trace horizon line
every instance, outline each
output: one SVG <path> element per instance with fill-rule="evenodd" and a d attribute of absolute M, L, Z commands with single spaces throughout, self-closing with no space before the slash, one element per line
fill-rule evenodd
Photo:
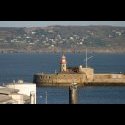
<path fill-rule="evenodd" d="M 41 28 L 48 27 L 61 26 L 65 27 L 72 26 L 76 27 L 74 26 L 78 27 L 77 26 L 83 27 L 92 26 L 103 26 L 116 27 L 125 27 L 125 26 L 121 26 L 109 25 L 111 24 L 107 25 L 103 24 L 105 25 L 62 25 L 64 24 L 60 25 L 62 24 L 58 25 L 54 24 L 56 25 L 54 25 L 40 26 L 6 26 L 8 27 L 4 26 L 0 26 L 0 28 L 9 28 L 7 27 L 12 28 Z"/>

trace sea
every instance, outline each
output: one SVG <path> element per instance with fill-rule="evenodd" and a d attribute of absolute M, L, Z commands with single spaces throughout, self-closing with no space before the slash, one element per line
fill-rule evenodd
<path fill-rule="evenodd" d="M 26 82 L 33 82 L 33 75 L 36 73 L 52 73 L 59 72 L 59 67 L 60 59 L 62 54 L 60 53 L 1 53 L 0 56 L 0 85 L 7 84 L 13 82 L 13 80 L 17 81 L 18 80 L 23 80 Z M 77 92 L 78 90 L 78 104 L 125 104 L 125 86 L 87 86 L 85 87 L 78 87 Z M 121 54 L 101 53 L 88 53 L 88 58 L 92 56 L 92 58 L 88 59 L 88 67 L 90 67 L 94 68 L 94 72 L 97 73 L 125 73 L 125 54 Z M 37 87 L 37 104 L 69 104 L 69 88 L 67 87 Z M 69 67 L 82 65 L 85 66 L 85 53 L 66 53 L 67 62 Z"/>

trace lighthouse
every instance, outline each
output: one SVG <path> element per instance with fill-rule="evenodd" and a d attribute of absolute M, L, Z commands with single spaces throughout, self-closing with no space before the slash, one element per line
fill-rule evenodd
<path fill-rule="evenodd" d="M 60 66 L 61 73 L 62 72 L 66 72 L 67 68 L 66 64 L 67 65 L 66 57 L 63 55 L 61 59 Z"/>

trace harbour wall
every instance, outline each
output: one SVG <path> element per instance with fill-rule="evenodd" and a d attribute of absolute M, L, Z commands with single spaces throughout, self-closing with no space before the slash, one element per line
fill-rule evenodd
<path fill-rule="evenodd" d="M 59 85 L 64 86 L 65 86 L 69 85 L 74 82 L 79 83 L 77 84 L 81 84 L 85 83 L 86 77 L 86 75 L 84 74 L 38 74 L 34 75 L 34 77 L 33 82 L 37 84 L 38 85 L 56 85 L 61 86 Z"/>
<path fill-rule="evenodd" d="M 67 86 L 71 85 L 71 83 L 75 82 L 79 85 L 77 86 L 94 85 L 92 86 L 97 85 L 125 85 L 125 75 L 123 74 L 94 74 L 92 78 L 88 79 L 89 78 L 85 75 L 87 74 L 35 74 L 34 77 L 33 82 L 37 84 L 37 86 Z"/>

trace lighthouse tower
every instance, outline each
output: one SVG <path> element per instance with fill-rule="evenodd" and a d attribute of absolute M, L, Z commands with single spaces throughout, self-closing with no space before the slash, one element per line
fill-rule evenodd
<path fill-rule="evenodd" d="M 62 72 L 66 72 L 67 68 L 66 64 L 67 65 L 66 57 L 63 55 L 61 59 L 60 66 L 61 73 Z"/>

